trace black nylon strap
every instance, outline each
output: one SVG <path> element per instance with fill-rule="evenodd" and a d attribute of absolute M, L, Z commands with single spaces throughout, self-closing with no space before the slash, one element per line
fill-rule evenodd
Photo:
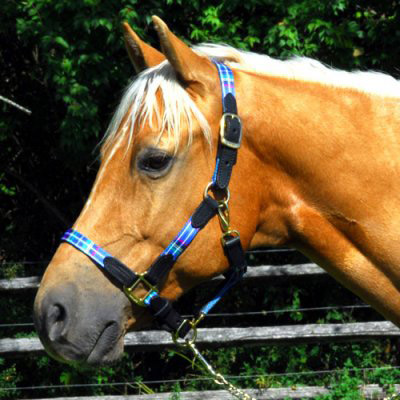
<path fill-rule="evenodd" d="M 117 282 L 123 286 L 128 287 L 132 286 L 138 277 L 138 276 L 119 260 L 113 257 L 106 257 L 104 260 L 104 268 L 108 274 L 114 278 Z"/>
<path fill-rule="evenodd" d="M 218 189 L 224 189 L 228 187 L 232 172 L 233 167 L 236 163 L 237 157 L 237 146 L 240 146 L 241 138 L 241 124 L 240 120 L 237 116 L 237 105 L 235 97 L 230 92 L 223 98 L 223 109 L 224 113 L 222 122 L 224 122 L 222 129 L 225 129 L 221 133 L 222 136 L 218 147 L 217 156 L 217 163 L 215 177 L 214 181 L 215 185 Z"/>
<path fill-rule="evenodd" d="M 228 93 L 222 100 L 223 104 L 223 109 L 224 113 L 238 114 L 237 113 L 237 103 L 235 98 L 232 93 Z"/>
<path fill-rule="evenodd" d="M 237 157 L 237 150 L 229 148 L 220 144 L 219 146 L 218 153 L 219 164 L 218 164 L 215 182 L 215 186 L 219 189 L 224 189 L 228 187 L 230 180 L 232 172 L 233 166 L 235 165 Z"/>
<path fill-rule="evenodd" d="M 185 320 L 173 307 L 169 300 L 159 296 L 155 296 L 151 298 L 149 304 L 149 308 L 161 328 L 169 332 L 177 332 L 178 330 L 179 337 L 184 338 L 190 330 L 191 328 L 189 321 Z"/>
<path fill-rule="evenodd" d="M 242 275 L 247 271 L 247 263 L 244 250 L 243 250 L 239 236 L 235 237 L 229 237 L 225 238 L 224 249 L 226 255 L 228 259 L 230 266 L 230 270 L 229 268 L 228 274 L 235 273 Z"/>
<path fill-rule="evenodd" d="M 146 274 L 146 278 L 151 284 L 155 286 L 159 285 L 169 272 L 173 266 L 175 262 L 171 254 L 166 254 L 168 255 L 163 255 L 159 256 L 151 266 Z"/>
<path fill-rule="evenodd" d="M 214 199 L 210 197 L 205 197 L 201 203 L 192 216 L 192 226 L 195 228 L 202 228 L 208 223 L 211 218 L 215 216 L 218 210 L 218 202 Z"/>

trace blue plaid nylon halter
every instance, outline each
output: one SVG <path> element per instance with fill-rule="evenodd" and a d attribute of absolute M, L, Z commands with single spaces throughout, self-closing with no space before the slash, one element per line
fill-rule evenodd
<path fill-rule="evenodd" d="M 91 259 L 100 267 L 104 268 L 104 260 L 108 257 L 113 257 L 107 252 L 81 233 L 73 229 L 69 229 L 64 234 L 60 240 L 70 244 L 85 254 Z M 171 255 L 175 261 L 187 248 L 202 228 L 193 227 L 191 216 L 182 229 L 160 255 Z M 229 92 L 235 97 L 234 77 L 231 69 L 222 63 L 214 61 L 217 67 L 220 79 L 222 94 L 223 99 Z M 241 277 L 232 276 L 228 280 L 225 285 L 212 300 L 207 303 L 201 310 L 202 314 L 207 314 L 211 309 L 222 297 Z M 159 294 L 152 290 L 149 295 L 145 300 L 144 304 L 149 305 L 151 298 Z M 219 162 L 219 158 L 216 159 L 216 168 L 213 177 L 213 181 L 215 184 L 215 177 Z M 224 114 L 226 111 L 224 101 L 223 104 Z"/>
<path fill-rule="evenodd" d="M 229 93 L 231 93 L 236 99 L 235 87 L 234 82 L 234 78 L 232 70 L 224 64 L 219 62 L 214 61 L 214 62 L 217 67 L 219 73 L 221 89 L 222 93 L 222 98 L 226 98 L 224 97 Z M 223 107 L 224 107 L 223 111 L 226 112 L 225 105 L 223 101 Z"/>
<path fill-rule="evenodd" d="M 220 79 L 220 83 L 222 94 L 222 99 L 224 99 L 226 95 L 230 93 L 236 98 L 235 87 L 234 82 L 234 78 L 232 70 L 224 64 L 216 61 L 214 63 L 217 67 Z M 218 170 L 221 158 L 217 157 L 216 162 L 214 173 L 212 179 L 212 180 L 215 185 Z M 223 113 L 227 112 L 226 107 L 224 102 L 222 102 L 223 108 Z"/>
<path fill-rule="evenodd" d="M 85 254 L 101 267 L 104 267 L 104 259 L 108 257 L 112 257 L 110 254 L 81 233 L 73 229 L 69 229 L 64 234 L 60 240 L 70 244 Z M 193 240 L 201 228 L 196 228 L 192 226 L 191 217 L 178 234 L 170 243 L 162 253 L 162 255 L 171 255 L 175 261 L 180 256 Z"/>
<path fill-rule="evenodd" d="M 79 232 L 72 229 L 68 229 L 64 234 L 61 239 L 61 241 L 64 241 L 70 244 L 85 254 L 95 262 L 98 266 L 104 267 L 104 259 L 107 257 L 112 257 L 109 253 L 96 244 L 91 240 Z"/>
<path fill-rule="evenodd" d="M 186 223 L 183 228 L 179 233 L 163 252 L 162 255 L 166 255 L 171 254 L 175 261 L 190 244 L 200 230 L 200 228 L 193 228 L 192 223 L 191 217 Z"/>

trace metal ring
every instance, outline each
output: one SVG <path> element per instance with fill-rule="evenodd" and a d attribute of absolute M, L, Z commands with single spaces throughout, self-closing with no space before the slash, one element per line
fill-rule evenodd
<path fill-rule="evenodd" d="M 214 183 L 213 181 L 210 181 L 207 185 L 204 191 L 203 197 L 204 199 L 211 196 L 208 195 L 208 193 L 210 189 Z"/>
<path fill-rule="evenodd" d="M 222 200 L 217 200 L 220 206 L 221 203 L 227 207 L 230 199 L 230 192 L 228 187 L 224 188 L 225 192 L 224 197 Z M 212 182 L 211 180 L 207 185 L 204 190 L 203 198 L 211 197 L 208 193 L 214 184 L 213 180 Z"/>
<path fill-rule="evenodd" d="M 240 237 L 240 233 L 236 230 L 232 230 L 232 229 L 225 232 L 224 232 L 220 239 L 222 246 L 225 246 L 227 240 L 226 239 L 227 236 L 238 237 Z"/>
<path fill-rule="evenodd" d="M 236 230 L 230 230 L 228 231 L 224 233 L 223 233 L 222 237 L 225 238 L 227 236 L 234 236 L 239 237 L 240 235 L 240 233 Z"/>
<path fill-rule="evenodd" d="M 192 321 L 184 320 L 175 332 L 172 332 L 172 339 L 175 344 L 180 346 L 187 347 L 191 344 L 194 344 L 197 338 L 197 327 Z M 192 331 L 192 335 L 190 339 L 183 339 L 184 341 L 183 342 L 179 342 L 179 332 L 180 330 L 186 322 L 190 324 L 191 328 L 188 334 Z"/>

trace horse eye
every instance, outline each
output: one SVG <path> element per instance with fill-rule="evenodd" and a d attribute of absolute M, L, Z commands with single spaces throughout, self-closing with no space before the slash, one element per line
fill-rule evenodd
<path fill-rule="evenodd" d="M 162 151 L 153 149 L 145 151 L 145 153 L 139 156 L 137 165 L 139 170 L 148 174 L 152 177 L 159 177 L 164 175 L 169 169 L 172 163 L 173 157 L 166 153 Z"/>

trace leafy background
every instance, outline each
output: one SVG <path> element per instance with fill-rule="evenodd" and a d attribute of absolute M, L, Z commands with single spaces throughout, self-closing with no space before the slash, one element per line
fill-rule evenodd
<path fill-rule="evenodd" d="M 201 1 L 165 0 L 89 0 L 75 1 L 57 0 L 2 0 L 0 7 L 0 94 L 32 110 L 31 117 L 0 101 L 0 277 L 28 276 L 40 274 L 57 246 L 61 234 L 76 218 L 89 192 L 97 167 L 97 144 L 105 130 L 125 86 L 134 75 L 124 49 L 120 24 L 126 19 L 148 43 L 158 47 L 155 32 L 151 25 L 151 15 L 156 14 L 165 20 L 177 35 L 191 43 L 206 42 L 227 43 L 237 47 L 281 58 L 302 55 L 316 58 L 336 68 L 380 70 L 399 77 L 400 53 L 400 7 L 398 1 L 294 0 Z M 334 384 L 333 398 L 358 398 L 354 388 L 360 382 L 399 382 L 397 370 L 382 370 L 358 373 L 354 368 L 397 365 L 398 344 L 394 339 L 375 342 L 340 345 L 329 344 L 262 348 L 253 352 L 237 348 L 209 351 L 208 355 L 227 374 L 242 375 L 337 369 L 337 374 L 288 376 L 239 380 L 239 384 L 249 387 L 300 384 Z M 180 357 L 169 358 L 165 353 L 128 356 L 117 366 L 88 371 L 60 365 L 45 357 L 26 357 L 22 360 L 9 358 L 0 360 L 0 397 L 30 398 L 44 396 L 131 392 L 148 390 L 140 381 L 144 379 L 179 379 L 184 369 L 191 376 Z M 300 280 L 274 284 L 267 297 L 263 291 L 244 287 L 225 302 L 222 308 L 243 309 L 298 307 L 359 302 L 356 298 L 330 280 L 324 283 L 327 289 L 321 292 L 321 285 Z M 258 320 L 210 321 L 209 326 L 232 324 L 243 326 L 258 324 L 301 323 L 379 319 L 372 311 L 332 311 L 324 313 L 288 313 Z M 0 294 L 0 324 L 30 321 L 33 294 L 8 296 Z M 202 389 L 211 387 L 209 382 L 187 381 L 184 385 L 177 383 L 155 385 L 152 390 Z M 124 380 L 135 381 L 134 385 L 68 389 L 70 383 L 107 383 Z M 30 326 L 22 328 L 1 328 L 1 337 L 34 335 Z M 54 388 L 41 391 L 6 391 L 1 388 L 51 384 Z M 200 291 L 187 295 L 195 303 L 202 296 Z M 260 257 L 251 261 L 271 262 Z M 252 301 L 257 293 L 258 302 Z"/>

